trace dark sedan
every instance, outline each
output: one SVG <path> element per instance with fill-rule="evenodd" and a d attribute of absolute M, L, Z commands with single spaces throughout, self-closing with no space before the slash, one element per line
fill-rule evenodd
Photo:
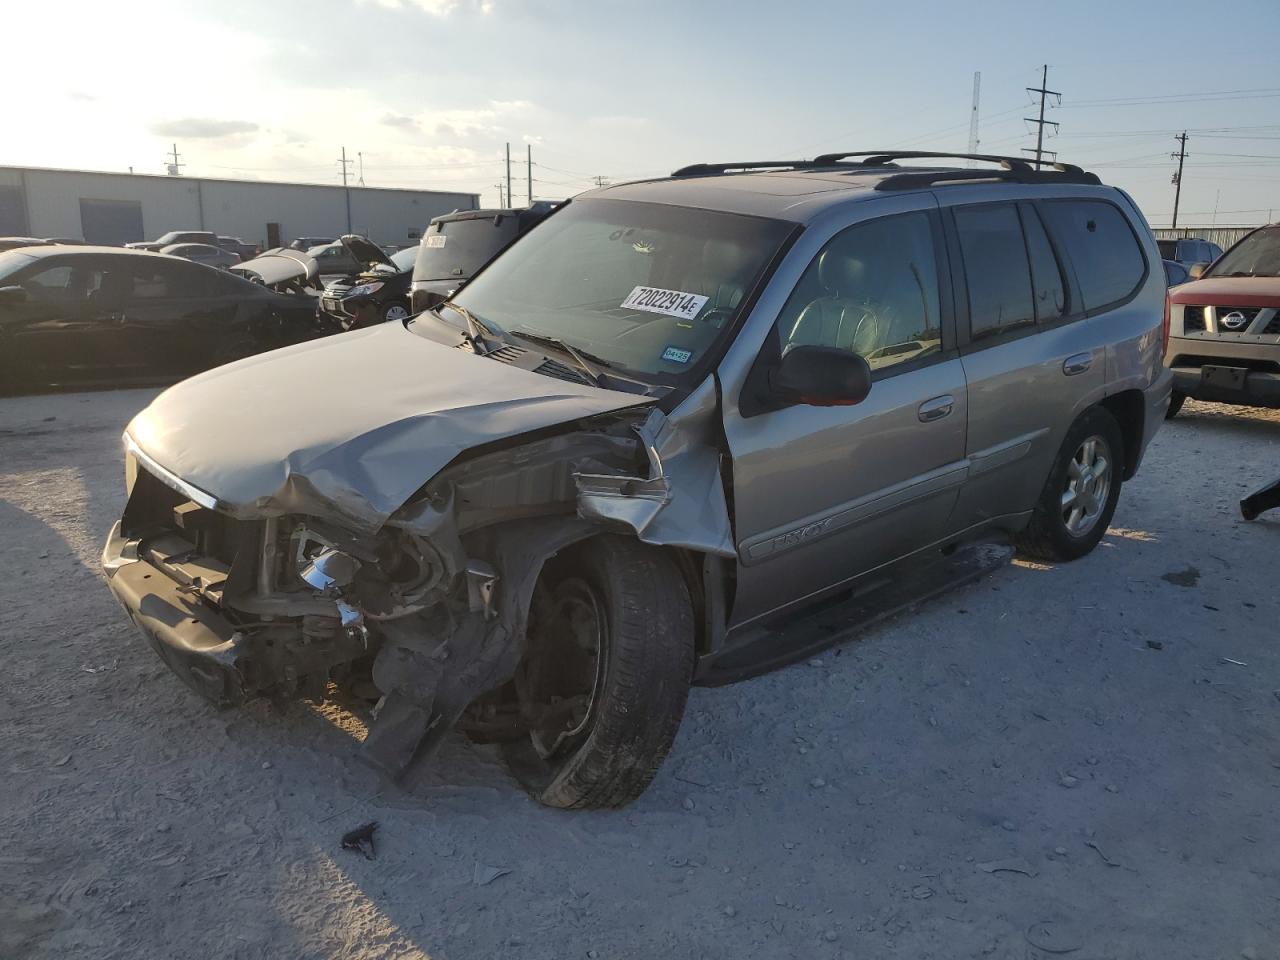
<path fill-rule="evenodd" d="M 229 273 L 160 254 L 90 246 L 72 248 L 47 246 L 22 248 L 0 253 L 0 393 L 22 392 L 51 386 L 88 387 L 170 382 L 227 362 L 322 335 L 313 296 L 282 294 Z"/>
<path fill-rule="evenodd" d="M 365 327 L 382 322 L 404 320 L 409 316 L 409 289 L 417 253 L 417 247 L 411 247 L 389 256 L 372 242 L 356 235 L 347 235 L 339 241 L 364 268 L 355 276 L 332 280 L 325 286 L 321 301 L 321 311 L 344 329 Z"/>

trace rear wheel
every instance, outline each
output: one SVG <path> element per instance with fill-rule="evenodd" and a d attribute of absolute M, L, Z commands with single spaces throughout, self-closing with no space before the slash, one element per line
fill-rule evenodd
<path fill-rule="evenodd" d="M 1113 516 L 1120 492 L 1123 449 L 1123 439 L 1115 418 L 1105 409 L 1096 406 L 1080 416 L 1067 433 L 1028 526 L 1017 540 L 1018 552 L 1032 558 L 1065 561 L 1077 559 L 1092 551 L 1105 533 Z"/>
<path fill-rule="evenodd" d="M 659 549 L 610 534 L 590 539 L 571 553 L 549 562 L 539 581 L 531 611 L 527 652 L 512 683 L 528 735 L 504 747 L 511 770 L 536 799 L 547 805 L 564 808 L 620 807 L 640 796 L 669 752 L 682 717 L 695 658 L 692 609 L 685 581 L 671 558 Z"/>
<path fill-rule="evenodd" d="M 1186 399 L 1186 395 L 1175 390 L 1171 394 L 1169 406 L 1165 415 L 1165 419 L 1173 419 L 1180 411 Z"/>

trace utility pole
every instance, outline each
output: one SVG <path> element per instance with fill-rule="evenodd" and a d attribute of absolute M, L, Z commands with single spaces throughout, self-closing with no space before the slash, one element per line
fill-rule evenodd
<path fill-rule="evenodd" d="M 166 155 L 168 176 L 181 176 L 180 168 L 186 165 L 180 162 L 180 156 L 177 149 L 176 143 L 173 143 L 171 155 Z"/>
<path fill-rule="evenodd" d="M 1029 93 L 1040 94 L 1038 119 L 1024 118 L 1027 122 L 1037 124 L 1037 142 L 1034 151 L 1036 168 L 1039 169 L 1042 163 L 1043 149 L 1043 136 L 1045 124 L 1053 126 L 1056 132 L 1059 126 L 1056 122 L 1045 120 L 1046 98 L 1050 96 L 1057 97 L 1060 104 L 1061 93 L 1047 89 L 1047 64 L 1043 66 L 1041 88 L 1026 88 Z M 1029 152 L 1029 148 L 1023 148 Z"/>
<path fill-rule="evenodd" d="M 358 152 L 358 174 L 357 185 L 363 187 L 366 185 L 363 177 L 363 165 L 362 152 Z"/>
<path fill-rule="evenodd" d="M 973 82 L 973 96 L 972 100 L 968 152 L 975 155 L 978 151 L 979 139 L 979 116 L 980 72 L 975 72 Z M 974 161 L 969 160 L 966 165 L 972 168 Z"/>
<path fill-rule="evenodd" d="M 344 190 L 346 211 L 347 229 L 347 233 L 351 232 L 351 225 L 352 223 L 350 193 L 348 185 L 348 165 L 353 162 L 347 159 L 345 151 L 345 145 L 342 148 L 342 156 L 338 162 L 341 164 L 342 178 Z"/>
<path fill-rule="evenodd" d="M 591 178 L 597 187 L 602 187 L 609 184 L 608 178 L 602 175 L 598 175 Z"/>
<path fill-rule="evenodd" d="M 532 183 L 532 171 L 531 148 L 531 144 L 527 144 L 527 193 L 528 205 L 532 206 L 533 202 Z"/>
<path fill-rule="evenodd" d="M 503 191 L 503 185 L 500 181 L 494 185 L 499 194 L 499 201 L 498 208 L 505 208 L 506 204 L 504 200 Z"/>
<path fill-rule="evenodd" d="M 509 206 L 512 202 L 511 185 L 511 167 L 510 144 L 508 141 L 506 147 L 506 202 Z"/>
<path fill-rule="evenodd" d="M 1171 228 L 1176 229 L 1177 225 L 1178 211 L 1183 168 L 1186 155 L 1186 144 L 1188 136 L 1185 130 L 1174 139 L 1180 141 L 1180 148 L 1177 153 L 1171 154 L 1171 158 L 1178 159 L 1178 168 L 1172 179 L 1175 189 L 1175 198 Z"/>

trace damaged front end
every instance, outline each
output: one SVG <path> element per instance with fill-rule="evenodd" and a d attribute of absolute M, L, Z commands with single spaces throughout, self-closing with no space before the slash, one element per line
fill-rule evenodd
<path fill-rule="evenodd" d="M 525 651 L 531 600 L 544 562 L 570 545 L 606 530 L 623 531 L 649 542 L 731 557 L 732 542 L 715 444 L 706 441 L 716 402 L 710 384 L 683 403 L 684 417 L 638 407 L 567 424 L 550 436 L 504 442 L 457 459 L 418 490 L 375 531 L 354 531 L 338 510 L 330 517 L 284 513 L 267 504 L 258 517 L 246 516 L 167 471 L 132 443 L 127 454 L 129 501 L 104 550 L 103 563 L 112 590 L 159 655 L 187 684 L 220 705 L 236 705 L 256 696 L 324 698 L 331 682 L 348 683 L 378 701 L 362 751 L 370 761 L 391 776 L 400 776 L 468 712 L 482 723 L 480 698 L 510 681 Z"/>

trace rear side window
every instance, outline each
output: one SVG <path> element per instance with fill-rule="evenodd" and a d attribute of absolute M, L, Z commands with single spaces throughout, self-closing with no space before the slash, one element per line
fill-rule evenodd
<path fill-rule="evenodd" d="M 968 289 L 971 336 L 976 339 L 1035 322 L 1030 265 L 1017 209 L 1012 203 L 956 208 L 955 221 L 963 258 Z"/>
<path fill-rule="evenodd" d="M 1128 222 L 1118 208 L 1104 200 L 1047 200 L 1042 206 L 1053 234 L 1070 259 L 1074 268 L 1085 310 L 1095 310 L 1126 300 L 1134 293 L 1145 276 L 1146 262 L 1137 238 Z"/>

